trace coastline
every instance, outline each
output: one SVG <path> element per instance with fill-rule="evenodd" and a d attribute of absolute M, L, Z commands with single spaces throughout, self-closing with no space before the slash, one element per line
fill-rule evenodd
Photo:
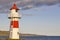
<path fill-rule="evenodd" d="M 0 36 L 8 36 L 9 35 L 9 31 L 0 31 Z M 19 33 L 20 36 L 38 36 L 40 35 L 32 34 L 27 34 Z M 43 35 L 42 34 L 42 36 L 43 36 Z"/>

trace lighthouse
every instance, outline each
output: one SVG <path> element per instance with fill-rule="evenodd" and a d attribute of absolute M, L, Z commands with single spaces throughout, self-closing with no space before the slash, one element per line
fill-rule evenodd
<path fill-rule="evenodd" d="M 16 5 L 15 2 L 10 10 L 10 13 L 8 17 L 10 20 L 10 26 L 9 35 L 9 39 L 13 40 L 16 39 L 14 40 L 19 40 L 19 19 L 22 17 L 20 17 L 18 12 L 19 8 L 18 9 Z"/>

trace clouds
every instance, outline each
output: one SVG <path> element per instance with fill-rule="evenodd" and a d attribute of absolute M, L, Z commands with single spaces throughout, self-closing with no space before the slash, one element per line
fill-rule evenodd
<path fill-rule="evenodd" d="M 0 11 L 7 11 L 5 10 L 11 8 L 12 4 L 15 3 L 16 3 L 18 7 L 22 8 L 24 10 L 29 9 L 34 7 L 38 7 L 44 5 L 50 6 L 53 5 L 60 3 L 60 0 L 0 0 Z"/>
<path fill-rule="evenodd" d="M 0 0 L 0 5 L 3 6 L 7 6 L 11 5 L 15 2 L 17 5 L 21 6 L 32 5 L 37 6 L 46 5 L 50 5 L 60 3 L 60 0 Z"/>

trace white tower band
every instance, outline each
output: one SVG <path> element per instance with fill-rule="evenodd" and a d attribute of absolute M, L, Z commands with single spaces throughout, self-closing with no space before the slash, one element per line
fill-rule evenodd
<path fill-rule="evenodd" d="M 19 19 L 21 18 L 18 13 L 18 9 L 19 10 L 16 5 L 15 3 L 11 9 L 10 8 L 11 12 L 12 13 L 10 13 L 8 18 L 11 20 L 10 26 L 10 30 L 9 39 L 11 39 L 14 40 L 12 39 L 19 40 Z"/>

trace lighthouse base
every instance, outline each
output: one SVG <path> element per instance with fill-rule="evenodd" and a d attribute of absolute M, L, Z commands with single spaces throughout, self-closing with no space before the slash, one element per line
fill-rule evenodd
<path fill-rule="evenodd" d="M 22 40 L 20 39 L 7 39 L 10 40 Z"/>

